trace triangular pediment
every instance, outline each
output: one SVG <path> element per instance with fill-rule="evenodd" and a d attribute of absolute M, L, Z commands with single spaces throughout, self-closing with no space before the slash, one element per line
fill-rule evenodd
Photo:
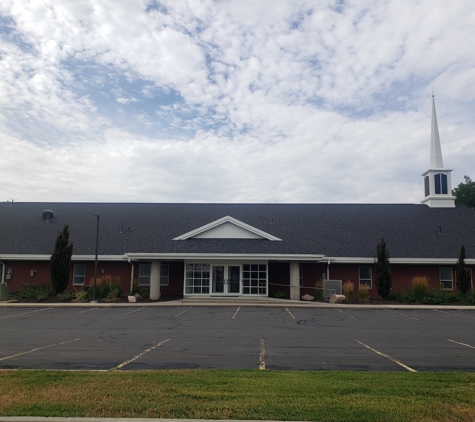
<path fill-rule="evenodd" d="M 275 241 L 280 241 L 281 239 L 229 216 L 227 216 L 179 236 L 172 240 L 200 239 L 259 239 Z"/>

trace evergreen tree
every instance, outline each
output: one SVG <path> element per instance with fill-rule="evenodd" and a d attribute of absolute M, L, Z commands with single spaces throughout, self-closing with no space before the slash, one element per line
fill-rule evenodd
<path fill-rule="evenodd" d="M 461 245 L 460 253 L 456 268 L 456 274 L 457 282 L 456 280 L 457 287 L 460 292 L 464 294 L 468 292 L 471 287 L 470 283 L 471 279 L 470 275 L 470 271 L 466 268 L 465 261 L 466 256 L 465 251 L 465 245 Z"/>
<path fill-rule="evenodd" d="M 56 239 L 55 248 L 50 260 L 50 265 L 51 283 L 56 293 L 61 293 L 67 288 L 69 281 L 70 264 L 73 251 L 73 244 L 69 242 L 69 226 L 66 224 Z"/>
<path fill-rule="evenodd" d="M 385 241 L 382 236 L 377 246 L 377 256 L 375 260 L 376 284 L 379 296 L 385 298 L 389 295 L 392 285 L 391 279 L 391 275 L 389 261 L 389 251 L 387 250 Z"/>

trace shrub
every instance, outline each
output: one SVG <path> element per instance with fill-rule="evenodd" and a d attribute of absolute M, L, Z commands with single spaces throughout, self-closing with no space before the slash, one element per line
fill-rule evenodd
<path fill-rule="evenodd" d="M 429 289 L 428 288 L 428 278 L 424 276 L 417 276 L 412 279 L 412 281 L 413 293 L 415 301 L 419 302 L 423 302 L 424 297 L 428 296 Z"/>
<path fill-rule="evenodd" d="M 73 298 L 73 293 L 68 291 L 64 291 L 64 292 L 57 294 L 57 299 L 60 301 L 71 301 Z"/>
<path fill-rule="evenodd" d="M 120 277 L 116 277 L 108 275 L 104 275 L 97 278 L 96 281 L 96 299 L 105 299 L 109 294 L 112 289 L 115 288 L 119 289 L 119 297 L 121 293 L 120 284 L 121 280 Z M 95 280 L 91 279 L 90 284 L 91 286 L 87 292 L 87 298 L 90 299 L 93 297 L 93 286 Z"/>
<path fill-rule="evenodd" d="M 370 288 L 369 285 L 363 284 L 364 285 L 360 285 L 358 291 L 358 298 L 360 301 L 367 302 L 369 301 L 369 292 Z"/>
<path fill-rule="evenodd" d="M 109 291 L 105 298 L 106 301 L 113 301 L 120 297 L 121 293 L 120 288 L 116 287 L 112 287 Z"/>
<path fill-rule="evenodd" d="M 53 296 L 55 292 L 52 286 L 38 286 L 34 284 L 30 284 L 18 291 L 14 296 L 15 299 L 20 300 L 33 300 L 42 301 L 47 299 L 51 296 Z"/>
<path fill-rule="evenodd" d="M 289 296 L 285 293 L 280 291 L 275 294 L 275 298 L 282 299 L 287 299 L 288 297 Z"/>
<path fill-rule="evenodd" d="M 85 291 L 78 291 L 80 292 L 75 292 L 73 295 L 75 301 L 82 301 L 86 300 L 87 294 L 87 292 Z"/>
<path fill-rule="evenodd" d="M 348 301 L 350 301 L 354 299 L 354 284 L 349 280 L 343 284 L 342 289 L 343 293 Z"/>
<path fill-rule="evenodd" d="M 324 297 L 324 284 L 322 280 L 321 279 L 317 281 L 315 287 L 315 300 L 318 301 L 323 301 Z"/>

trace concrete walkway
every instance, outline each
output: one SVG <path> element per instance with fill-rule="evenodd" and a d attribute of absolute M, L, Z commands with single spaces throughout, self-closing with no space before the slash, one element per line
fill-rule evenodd
<path fill-rule="evenodd" d="M 448 310 L 475 311 L 475 306 L 443 305 L 417 305 L 395 304 L 379 305 L 381 304 L 336 304 L 324 302 L 312 302 L 270 298 L 265 297 L 257 298 L 207 297 L 209 298 L 188 298 L 169 301 L 125 303 L 95 303 L 87 302 L 65 303 L 23 303 L 15 301 L 0 302 L 0 307 L 11 308 L 9 307 L 17 308 L 21 307 L 28 308 L 43 307 L 58 308 L 68 308 L 72 307 L 85 308 L 93 307 L 110 308 L 145 307 L 219 307 L 227 306 L 238 307 L 306 308 L 374 309 L 427 310 Z"/>

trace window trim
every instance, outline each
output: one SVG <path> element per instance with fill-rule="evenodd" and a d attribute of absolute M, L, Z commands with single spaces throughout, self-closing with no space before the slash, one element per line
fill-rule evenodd
<path fill-rule="evenodd" d="M 444 286 L 443 290 L 452 291 L 454 290 L 454 275 L 453 268 L 451 267 L 439 267 L 439 280 L 441 285 L 444 284 Z M 450 280 L 446 279 L 443 280 L 442 277 L 442 270 L 444 269 L 448 269 L 450 270 L 451 278 Z M 451 283 L 451 287 L 445 287 L 445 285 L 444 281 L 450 281 Z"/>
<path fill-rule="evenodd" d="M 358 269 L 358 274 L 359 286 L 365 285 L 369 285 L 369 289 L 372 290 L 372 267 L 370 266 L 359 266 Z M 361 269 L 363 268 L 367 268 L 369 269 L 370 279 L 365 278 L 361 278 Z M 369 283 L 365 283 L 365 281 L 368 281 L 369 279 Z M 363 284 L 362 282 L 363 280 Z"/>
<path fill-rule="evenodd" d="M 84 263 L 74 263 L 73 266 L 73 270 L 72 285 L 75 286 L 83 286 L 85 285 L 86 273 L 86 264 Z M 84 268 L 83 274 L 78 274 L 76 273 L 76 269 L 80 267 L 81 265 L 83 269 Z M 80 277 L 82 277 L 83 282 L 76 282 L 75 279 Z"/>

